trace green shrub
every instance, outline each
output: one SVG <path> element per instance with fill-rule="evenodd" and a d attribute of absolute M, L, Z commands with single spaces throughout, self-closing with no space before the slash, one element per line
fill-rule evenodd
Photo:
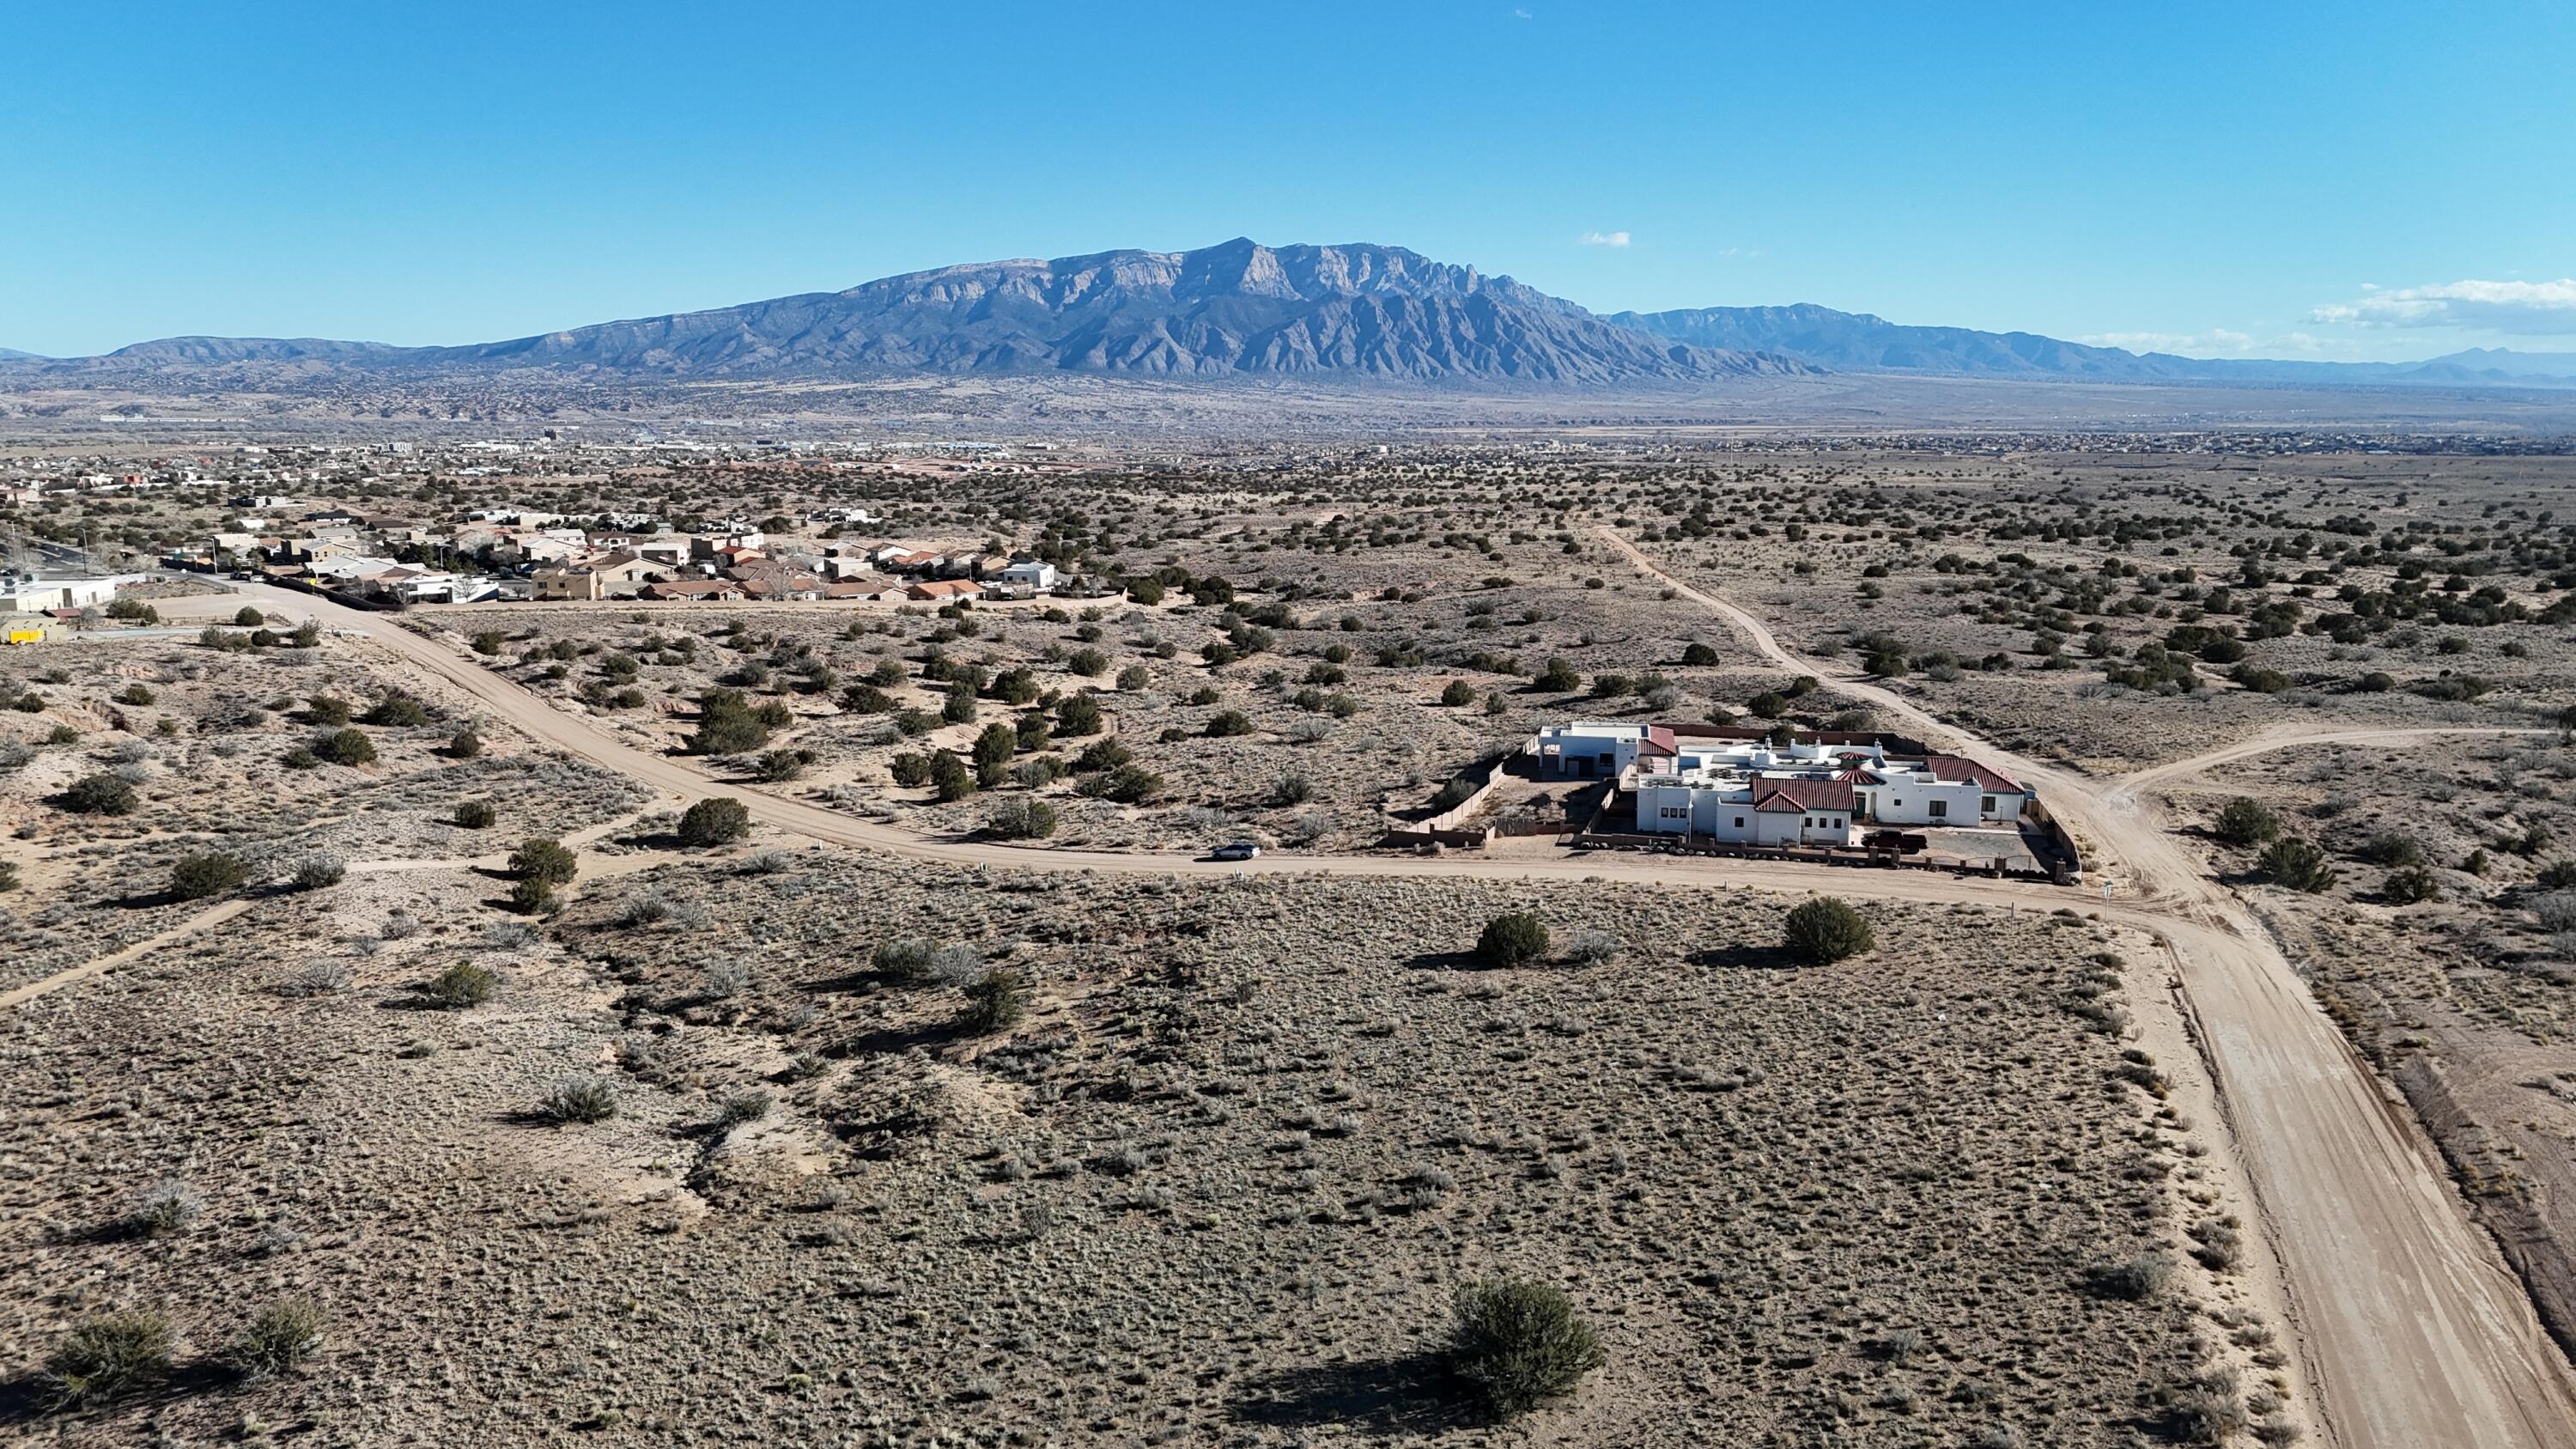
<path fill-rule="evenodd" d="M 743 801 L 730 797 L 711 797 L 693 803 L 681 817 L 677 830 L 678 838 L 685 847 L 702 848 L 728 844 L 746 835 L 751 823 L 750 813 Z"/>
<path fill-rule="evenodd" d="M 267 620 L 261 610 L 253 606 L 245 605 L 237 611 L 233 622 L 238 626 L 247 628 L 262 626 Z"/>
<path fill-rule="evenodd" d="M 433 1004 L 450 1009 L 458 1009 L 487 1003 L 497 994 L 500 983 L 497 974 L 489 969 L 467 961 L 457 961 L 441 971 L 425 985 L 424 994 Z"/>
<path fill-rule="evenodd" d="M 729 688 L 708 689 L 700 698 L 701 717 L 686 747 L 690 753 L 702 755 L 729 755 L 749 752 L 767 744 L 776 714 L 765 706 L 755 708 L 741 691 Z"/>
<path fill-rule="evenodd" d="M 919 984 L 934 981 L 963 981 L 971 978 L 981 965 L 982 957 L 973 947 L 962 944 L 945 944 L 921 938 L 899 938 L 879 943 L 872 955 L 872 968 L 890 981 L 905 984 Z"/>
<path fill-rule="evenodd" d="M 94 1315 L 81 1319 L 65 1332 L 46 1362 L 44 1376 L 52 1406 L 59 1410 L 87 1407 L 110 1400 L 167 1370 L 175 1337 L 168 1315 L 154 1310 L 127 1310 Z"/>
<path fill-rule="evenodd" d="M 323 1344 L 325 1320 L 321 1310 L 307 1298 L 290 1297 L 271 1304 L 253 1315 L 238 1338 L 222 1353 L 225 1364 L 246 1378 L 265 1378 L 284 1372 L 316 1354 Z"/>
<path fill-rule="evenodd" d="M 373 763 L 377 758 L 377 752 L 372 742 L 364 732 L 354 727 L 345 727 L 318 736 L 308 747 L 316 757 L 327 762 L 347 766 L 355 766 Z"/>
<path fill-rule="evenodd" d="M 577 874 L 577 860 L 573 852 L 555 839 L 547 837 L 531 837 L 521 843 L 509 857 L 509 868 L 520 877 L 540 879 L 551 885 L 568 884 Z"/>
<path fill-rule="evenodd" d="M 540 1116 L 555 1123 L 596 1123 L 614 1118 L 619 1110 L 619 1093 L 613 1081 L 595 1074 L 564 1077 L 551 1084 L 539 1102 L 537 1110 Z"/>
<path fill-rule="evenodd" d="M 2245 797 L 2230 799 L 2221 809 L 2212 828 L 2220 840 L 2237 847 L 2251 847 L 2268 843 L 2278 836 L 2281 828 L 2277 815 L 2261 802 Z"/>
<path fill-rule="evenodd" d="M 1018 1022 L 1025 1014 L 1029 991 L 1026 977 L 1011 967 L 998 967 L 981 974 L 966 986 L 967 1005 L 960 1019 L 960 1027 L 971 1034 L 987 1034 L 1004 1029 Z"/>
<path fill-rule="evenodd" d="M 175 1179 L 165 1179 L 151 1185 L 138 1194 L 121 1221 L 126 1233 L 143 1238 L 159 1238 L 182 1231 L 203 1214 L 203 1197 L 185 1183 Z"/>
<path fill-rule="evenodd" d="M 996 723 L 987 726 L 981 731 L 972 745 L 971 754 L 979 772 L 1004 765 L 1015 756 L 1018 748 L 1018 732 L 1012 725 Z"/>
<path fill-rule="evenodd" d="M 336 856 L 319 853 L 303 857 L 297 862 L 293 879 L 298 889 L 315 890 L 337 885 L 345 878 L 346 870 L 344 863 Z"/>
<path fill-rule="evenodd" d="M 1052 835 L 1058 824 L 1058 812 L 1050 802 L 1025 796 L 1011 796 L 995 803 L 986 815 L 985 826 L 987 833 L 1001 839 L 1042 839 Z"/>
<path fill-rule="evenodd" d="M 482 754 L 483 746 L 478 734 L 471 726 L 459 728 L 452 736 L 447 747 L 450 757 L 458 759 L 472 759 Z"/>
<path fill-rule="evenodd" d="M 133 813 L 139 802 L 137 792 L 131 783 L 112 773 L 98 772 L 83 777 L 72 784 L 62 796 L 65 808 L 77 813 L 121 816 Z"/>
<path fill-rule="evenodd" d="M 1077 694 L 1066 697 L 1055 706 L 1055 731 L 1068 738 L 1080 738 L 1098 733 L 1103 726 L 1103 713 L 1098 703 L 1090 694 Z"/>
<path fill-rule="evenodd" d="M 2303 839 L 2284 837 L 2268 845 L 2257 859 L 2258 869 L 2265 878 L 2286 888 L 2306 893 L 2320 893 L 2330 888 L 2337 882 L 2338 874 L 2319 847 Z"/>
<path fill-rule="evenodd" d="M 363 719 L 364 723 L 377 726 L 410 728 L 424 726 L 432 722 L 431 713 L 426 705 L 417 699 L 407 695 L 397 693 L 388 695 L 367 711 Z"/>
<path fill-rule="evenodd" d="M 2171 1283 L 2175 1270 L 2174 1260 L 2162 1251 L 2150 1251 L 2120 1263 L 2099 1265 L 2089 1270 L 2088 1277 L 2095 1292 L 2105 1296 L 2130 1301 L 2149 1301 L 2163 1294 Z"/>
<path fill-rule="evenodd" d="M 452 817 L 455 824 L 462 828 L 478 830 L 488 828 L 495 822 L 496 808 L 487 800 L 464 800 L 456 805 Z"/>
<path fill-rule="evenodd" d="M 249 873 L 247 865 L 237 857 L 222 851 L 209 851 L 184 856 L 173 868 L 171 894 L 177 900 L 192 901 L 229 893 L 246 883 Z"/>
<path fill-rule="evenodd" d="M 943 750 L 933 755 L 930 760 L 930 782 L 936 799 L 944 803 L 956 801 L 974 793 L 979 783 L 975 772 L 967 767 L 958 757 Z"/>
<path fill-rule="evenodd" d="M 1440 704 L 1449 707 L 1462 707 L 1473 702 L 1475 698 L 1475 690 L 1465 680 L 1452 680 L 1445 687 L 1440 696 Z"/>
<path fill-rule="evenodd" d="M 1497 1279 L 1460 1287 L 1454 1302 L 1455 1321 L 1449 1344 L 1449 1362 L 1456 1373 L 1477 1387 L 1493 1414 L 1508 1421 L 1547 1399 L 1571 1393 L 1585 1376 L 1606 1360 L 1598 1334 L 1576 1314 L 1570 1297 L 1555 1285 L 1519 1280 Z"/>
<path fill-rule="evenodd" d="M 1533 913 L 1515 912 L 1493 918 L 1483 930 L 1477 943 L 1476 954 L 1485 964 L 1496 967 L 1517 967 L 1544 957 L 1549 948 L 1550 938 L 1546 927 Z"/>
<path fill-rule="evenodd" d="M 1205 733 L 1210 737 L 1235 737 L 1254 733 L 1254 725 L 1241 710 L 1226 709 L 1212 716 L 1205 727 Z"/>
<path fill-rule="evenodd" d="M 508 900 L 514 910 L 527 915 L 549 914 L 561 907 L 554 884 L 543 876 L 529 875 L 513 881 L 508 892 Z"/>
<path fill-rule="evenodd" d="M 1784 926 L 1784 945 L 1792 954 L 1810 963 L 1827 964 L 1864 953 L 1874 948 L 1874 934 L 1868 923 L 1848 904 L 1835 897 L 1822 897 L 1801 903 L 1788 913 Z"/>
<path fill-rule="evenodd" d="M 2428 870 L 2411 866 L 2392 871 L 2386 878 L 2383 885 L 2384 894 L 2392 901 L 2403 904 L 2412 904 L 2438 899 L 2441 893 L 2438 879 Z"/>
<path fill-rule="evenodd" d="M 728 1093 L 719 1104 L 717 1118 L 719 1125 L 727 1128 L 762 1119 L 770 1113 L 774 1104 L 771 1093 L 758 1088 L 745 1088 Z"/>
<path fill-rule="evenodd" d="M 2385 867 L 2414 867 L 2424 865 L 2425 857 L 2421 845 L 2414 837 L 2401 832 L 2384 831 L 2375 834 L 2365 841 L 2358 853 L 2368 862 Z"/>

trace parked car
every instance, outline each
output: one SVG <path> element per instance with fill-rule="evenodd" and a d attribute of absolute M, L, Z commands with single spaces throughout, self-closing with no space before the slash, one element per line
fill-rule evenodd
<path fill-rule="evenodd" d="M 1237 841 L 1219 847 L 1211 852 L 1211 859 L 1218 861 L 1249 861 L 1257 858 L 1262 854 L 1260 845 L 1249 841 Z"/>

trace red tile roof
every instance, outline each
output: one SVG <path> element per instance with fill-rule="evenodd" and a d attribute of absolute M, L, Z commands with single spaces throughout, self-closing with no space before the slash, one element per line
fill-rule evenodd
<path fill-rule="evenodd" d="M 1987 767 L 1965 757 L 1935 754 L 1926 756 L 1924 766 L 1940 780 L 1955 782 L 1973 782 L 1987 790 L 2021 794 L 2024 787 Z"/>
<path fill-rule="evenodd" d="M 1639 745 L 1639 754 L 1644 755 L 1673 756 L 1677 753 L 1674 733 L 1669 726 L 1651 725 L 1646 727 L 1644 738 Z"/>
<path fill-rule="evenodd" d="M 1757 779 L 1752 782 L 1755 811 L 1802 813 L 1811 810 L 1848 812 L 1854 809 L 1856 798 L 1850 784 L 1839 780 Z"/>

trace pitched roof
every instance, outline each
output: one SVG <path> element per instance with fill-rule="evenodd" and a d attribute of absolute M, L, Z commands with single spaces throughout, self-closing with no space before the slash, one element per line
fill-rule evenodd
<path fill-rule="evenodd" d="M 1961 756 L 1933 754 L 1925 757 L 1925 767 L 1940 780 L 1958 782 L 1974 782 L 1986 790 L 2021 793 L 2024 787 L 1999 773 L 1979 763 Z"/>
<path fill-rule="evenodd" d="M 1790 812 L 1802 813 L 1809 810 L 1849 811 L 1854 808 L 1855 797 L 1850 783 L 1835 780 L 1779 779 L 1760 778 L 1753 781 L 1754 807 L 1757 811 Z"/>
<path fill-rule="evenodd" d="M 1673 731 L 1668 726 L 1652 725 L 1647 727 L 1639 748 L 1640 755 L 1673 756 L 1677 753 Z"/>

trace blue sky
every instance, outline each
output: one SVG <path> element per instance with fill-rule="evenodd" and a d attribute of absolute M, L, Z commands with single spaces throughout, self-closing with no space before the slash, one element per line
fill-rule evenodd
<path fill-rule="evenodd" d="M 1223 241 L 1383 241 L 1514 276 L 1599 310 L 1811 301 L 1890 317 L 2226 355 L 2414 358 L 2469 345 L 2576 348 L 2576 6 L 2386 3 L 1937 5 L 1517 3 L 738 5 L 233 4 L 19 5 L 0 8 L 0 345 L 69 356 L 179 332 L 459 343 L 818 289 L 951 262 Z"/>

